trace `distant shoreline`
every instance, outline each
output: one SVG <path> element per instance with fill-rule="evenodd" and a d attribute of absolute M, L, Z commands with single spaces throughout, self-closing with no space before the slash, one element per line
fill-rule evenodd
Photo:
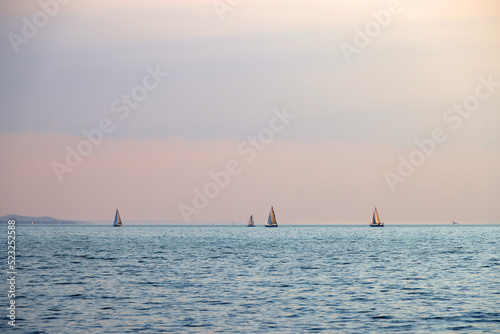
<path fill-rule="evenodd" d="M 234 225 L 230 222 L 219 222 L 214 224 L 202 222 L 187 223 L 179 222 L 142 222 L 138 224 L 134 222 L 124 222 L 123 227 L 149 227 L 158 226 L 181 227 L 246 227 L 246 224 L 242 223 L 235 223 Z M 54 221 L 40 221 L 36 222 L 28 221 L 16 221 L 16 225 L 45 226 L 112 226 L 112 222 L 62 221 L 58 222 Z M 441 223 L 435 224 L 416 224 L 396 224 L 386 225 L 386 227 L 413 227 L 417 226 L 422 227 L 429 227 L 448 226 L 453 227 L 488 226 L 499 226 L 500 223 L 481 223 L 459 224 L 445 224 Z M 323 227 L 327 226 L 346 227 L 353 227 L 368 226 L 368 224 L 337 224 L 333 223 L 329 224 L 291 224 L 284 224 L 280 227 Z M 7 225 L 7 221 L 1 220 L 0 225 Z M 264 227 L 263 223 L 262 225 L 256 225 L 256 227 Z"/>
<path fill-rule="evenodd" d="M 34 217 L 18 215 L 13 214 L 0 217 L 0 225 L 7 225 L 9 220 L 15 220 L 18 225 L 45 225 L 94 226 L 112 226 L 113 220 L 81 220 L 59 219 L 45 216 L 43 217 Z M 124 226 L 214 226 L 247 226 L 247 221 L 195 221 L 191 222 L 160 220 L 147 221 L 129 220 L 123 221 Z M 442 222 L 437 223 L 419 222 L 395 222 L 386 226 L 451 226 L 457 227 L 461 226 L 500 225 L 500 222 L 465 222 L 457 224 Z M 320 222 L 301 223 L 290 221 L 287 223 L 283 222 L 282 226 L 368 226 L 368 222 L 354 222 L 346 223 L 336 222 L 338 223 L 324 221 Z M 256 226 L 263 226 L 265 225 L 257 223 Z"/>
<path fill-rule="evenodd" d="M 69 221 L 23 221 L 14 219 L 12 219 L 16 221 L 16 224 L 23 225 L 91 225 L 87 223 L 89 222 Z M 8 221 L 9 220 L 0 220 L 0 225 L 7 225 Z"/>

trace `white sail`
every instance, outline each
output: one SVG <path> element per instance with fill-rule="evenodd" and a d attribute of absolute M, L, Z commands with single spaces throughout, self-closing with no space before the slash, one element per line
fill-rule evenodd
<path fill-rule="evenodd" d="M 251 215 L 249 219 L 248 225 L 246 226 L 255 226 L 254 220 L 253 219 L 253 215 Z"/>
<path fill-rule="evenodd" d="M 377 226 L 383 227 L 385 225 L 380 221 L 378 213 L 376 207 L 373 214 L 372 222 L 371 222 L 370 226 L 374 227 Z"/>
<path fill-rule="evenodd" d="M 273 207 L 271 207 L 271 210 L 269 214 L 267 223 L 266 224 L 267 227 L 277 227 L 278 225 L 275 215 Z"/>
<path fill-rule="evenodd" d="M 121 219 L 120 215 L 119 214 L 118 210 L 117 208 L 114 221 L 113 226 L 117 227 L 121 227 L 123 225 Z"/>

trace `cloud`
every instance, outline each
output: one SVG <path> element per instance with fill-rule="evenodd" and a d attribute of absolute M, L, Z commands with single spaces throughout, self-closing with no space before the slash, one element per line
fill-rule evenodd
<path fill-rule="evenodd" d="M 473 90 L 477 76 L 493 74 L 500 79 L 500 48 L 498 12 L 494 11 L 497 2 L 472 3 L 467 1 L 433 3 L 429 1 L 401 1 L 403 10 L 350 65 L 340 53 L 339 43 L 352 41 L 355 27 L 361 27 L 373 18 L 371 13 L 388 7 L 385 1 L 334 1 L 311 3 L 300 1 L 244 1 L 230 13 L 227 22 L 220 22 L 210 1 L 151 1 L 146 5 L 133 2 L 104 1 L 98 5 L 88 2 L 69 2 L 19 55 L 7 53 L 0 66 L 0 95 L 5 111 L 1 114 L 0 133 L 38 132 L 77 135 L 104 117 L 111 117 L 110 103 L 140 82 L 145 67 L 159 64 L 171 73 L 167 83 L 147 99 L 136 112 L 137 117 L 127 120 L 114 135 L 118 137 L 158 137 L 181 136 L 192 139 L 213 138 L 238 138 L 239 134 L 251 132 L 273 107 L 287 105 L 302 117 L 301 125 L 287 136 L 299 141 L 332 141 L 341 140 L 388 143 L 395 145 L 432 127 L 444 110 Z M 40 7 L 37 3 L 9 2 L 8 20 L 2 23 L 2 31 L 19 31 L 22 25 L 21 16 L 29 16 Z"/>

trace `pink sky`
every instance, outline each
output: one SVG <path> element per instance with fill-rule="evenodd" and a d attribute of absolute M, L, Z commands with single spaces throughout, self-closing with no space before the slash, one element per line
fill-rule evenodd
<path fill-rule="evenodd" d="M 222 170 L 228 161 L 237 160 L 243 171 L 232 178 L 228 186 L 197 215 L 192 216 L 191 221 L 245 221 L 251 213 L 258 222 L 265 221 L 270 206 L 274 205 L 281 223 L 366 223 L 370 218 L 373 207 L 377 206 L 384 221 L 392 223 L 448 223 L 453 220 L 479 223 L 498 220 L 500 158 L 496 148 L 458 147 L 443 147 L 426 161 L 405 183 L 398 185 L 395 192 L 391 192 L 384 178 L 384 172 L 397 168 L 397 156 L 408 154 L 407 150 L 396 150 L 381 145 L 336 143 L 295 143 L 276 140 L 271 143 L 250 162 L 237 152 L 238 141 L 229 140 L 194 141 L 176 138 L 164 139 L 107 139 L 72 172 L 64 175 L 64 180 L 61 184 L 50 167 L 53 160 L 63 161 L 65 145 L 75 145 L 81 138 L 69 136 L 41 134 L 22 134 L 0 136 L 0 155 L 10 157 L 0 165 L 1 182 L 0 215 L 15 213 L 36 216 L 48 215 L 63 219 L 92 220 L 111 220 L 115 207 L 119 209 L 124 220 L 138 221 L 154 220 L 183 221 L 178 207 L 182 203 L 192 205 L 193 188 L 203 189 L 204 184 L 211 181 L 208 172 Z"/>

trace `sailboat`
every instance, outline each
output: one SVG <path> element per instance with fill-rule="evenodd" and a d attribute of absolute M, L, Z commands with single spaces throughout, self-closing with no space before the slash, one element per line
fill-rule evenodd
<path fill-rule="evenodd" d="M 114 221 L 113 226 L 114 227 L 121 227 L 123 226 L 120 215 L 118 211 L 118 210 L 117 208 Z"/>
<path fill-rule="evenodd" d="M 251 215 L 249 219 L 249 221 L 247 227 L 255 227 L 255 224 L 253 219 L 253 215 Z"/>
<path fill-rule="evenodd" d="M 384 227 L 384 223 L 381 223 L 380 221 L 376 207 L 375 208 L 373 215 L 372 221 L 370 225 L 372 227 Z"/>
<path fill-rule="evenodd" d="M 452 224 L 459 224 L 457 222 L 453 221 Z M 491 222 L 490 223 L 491 225 Z"/>
<path fill-rule="evenodd" d="M 267 224 L 266 222 L 265 227 L 278 227 L 278 223 L 277 223 L 273 207 L 271 207 L 271 210 L 269 214 Z"/>

